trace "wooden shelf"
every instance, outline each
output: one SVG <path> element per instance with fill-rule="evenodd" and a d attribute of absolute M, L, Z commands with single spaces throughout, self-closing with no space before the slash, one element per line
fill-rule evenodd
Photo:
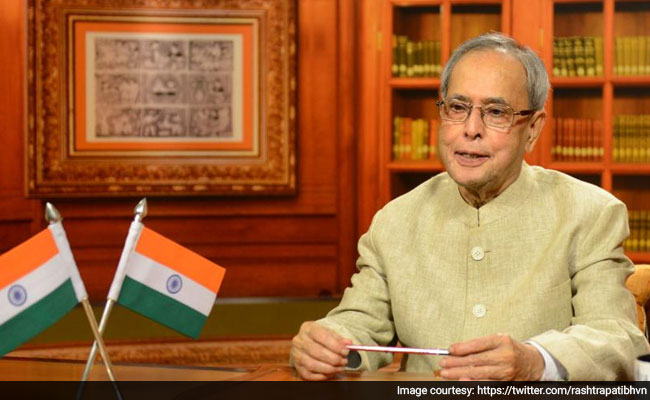
<path fill-rule="evenodd" d="M 646 163 L 616 163 L 618 164 L 613 164 L 610 168 L 613 173 L 618 174 L 639 175 L 650 174 L 650 164 Z"/>
<path fill-rule="evenodd" d="M 626 250 L 625 254 L 636 264 L 641 264 L 650 263 L 650 252 L 627 252 Z"/>
<path fill-rule="evenodd" d="M 552 87 L 559 88 L 598 88 L 602 86 L 606 81 L 604 77 L 551 77 L 550 80 Z"/>
<path fill-rule="evenodd" d="M 440 79 L 438 78 L 429 77 L 411 78 L 396 77 L 389 80 L 389 84 L 391 88 L 396 89 L 438 89 L 440 86 Z"/>
<path fill-rule="evenodd" d="M 616 86 L 643 86 L 650 85 L 650 75 L 646 76 L 616 76 L 611 79 L 611 82 Z"/>
<path fill-rule="evenodd" d="M 546 167 L 568 173 L 590 173 L 599 174 L 602 172 L 604 165 L 602 162 L 581 162 L 559 161 L 555 161 L 557 162 L 552 162 Z"/>
<path fill-rule="evenodd" d="M 389 0 L 391 4 L 397 7 L 416 7 L 437 6 L 441 5 L 445 0 Z M 448 0 L 453 5 L 492 5 L 499 4 L 499 0 Z M 586 0 L 575 0 L 570 2 L 577 2 L 584 1 Z M 588 2 L 592 2 L 595 0 L 587 1 Z"/>
<path fill-rule="evenodd" d="M 440 161 L 426 160 L 420 160 L 416 161 L 396 161 L 390 162 L 387 166 L 388 170 L 395 172 L 439 172 L 444 169 Z"/>
<path fill-rule="evenodd" d="M 599 0 L 553 0 L 555 4 L 556 3 L 572 3 L 570 4 L 579 3 L 598 3 L 601 1 Z"/>
<path fill-rule="evenodd" d="M 442 4 L 443 0 L 390 0 L 393 5 L 397 7 L 419 7 L 434 6 L 438 6 Z"/>

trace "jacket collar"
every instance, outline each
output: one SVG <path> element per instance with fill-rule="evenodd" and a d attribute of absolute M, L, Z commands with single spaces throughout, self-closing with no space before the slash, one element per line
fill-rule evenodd
<path fill-rule="evenodd" d="M 524 161 L 518 178 L 500 194 L 490 201 L 479 208 L 476 208 L 468 204 L 461 196 L 458 185 L 450 179 L 452 184 L 447 203 L 451 205 L 450 212 L 466 225 L 472 227 L 484 226 L 505 216 L 512 214 L 529 196 L 535 184 L 532 168 Z"/>

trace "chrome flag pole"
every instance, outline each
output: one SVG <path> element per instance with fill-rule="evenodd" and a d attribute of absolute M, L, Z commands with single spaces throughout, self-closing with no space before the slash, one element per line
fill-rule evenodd
<path fill-rule="evenodd" d="M 119 261 L 116 273 L 116 278 L 125 269 L 128 258 L 132 251 L 132 247 L 137 241 L 141 228 L 141 223 L 147 214 L 147 201 L 144 197 L 136 206 L 134 210 L 135 217 L 131 227 L 139 225 L 140 229 L 130 229 L 126 240 L 124 248 Z M 103 336 L 107 323 L 108 319 L 116 300 L 109 294 L 99 325 L 99 333 Z M 91 349 L 81 381 L 86 381 L 96 358 L 99 343 L 95 341 Z M 104 357 L 103 352 L 101 357 Z"/>
<path fill-rule="evenodd" d="M 98 330 L 97 322 L 90 306 L 87 295 L 81 300 L 81 301 L 95 339 L 95 343 L 98 343 L 99 349 L 103 359 L 109 377 L 111 381 L 115 381 L 115 379 L 110 359 L 101 335 Z M 52 204 L 48 202 L 45 209 L 45 220 L 51 225 L 59 224 L 63 219 L 60 213 Z"/>

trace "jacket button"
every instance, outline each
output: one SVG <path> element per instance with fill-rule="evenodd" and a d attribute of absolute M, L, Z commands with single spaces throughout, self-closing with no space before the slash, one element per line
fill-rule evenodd
<path fill-rule="evenodd" d="M 477 304 L 473 306 L 472 311 L 473 315 L 478 318 L 481 318 L 485 316 L 486 312 L 487 311 L 485 306 L 481 304 Z"/>
<path fill-rule="evenodd" d="M 485 254 L 483 249 L 482 248 L 477 246 L 477 247 L 472 248 L 470 252 L 471 254 L 472 259 L 476 261 L 479 261 L 483 259 Z"/>

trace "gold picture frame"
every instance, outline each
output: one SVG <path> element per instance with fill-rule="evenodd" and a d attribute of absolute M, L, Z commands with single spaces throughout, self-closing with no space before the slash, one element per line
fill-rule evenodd
<path fill-rule="evenodd" d="M 199 3 L 189 0 L 113 1 L 93 0 L 30 0 L 28 16 L 27 77 L 27 194 L 31 197 L 79 197 L 295 194 L 295 0 L 207 0 Z"/>

